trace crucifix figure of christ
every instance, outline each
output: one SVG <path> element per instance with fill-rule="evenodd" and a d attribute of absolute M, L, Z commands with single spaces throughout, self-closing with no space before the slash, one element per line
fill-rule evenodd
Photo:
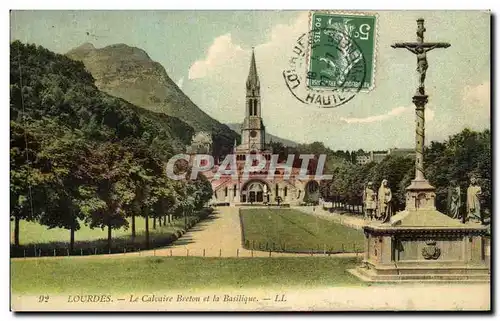
<path fill-rule="evenodd" d="M 424 33 L 426 30 L 424 26 L 424 19 L 417 19 L 417 42 L 410 42 L 396 43 L 390 46 L 396 48 L 404 48 L 408 50 L 417 56 L 417 71 L 420 76 L 420 81 L 417 93 L 421 95 L 425 95 L 425 87 L 424 85 L 426 74 L 428 67 L 427 57 L 426 53 L 436 48 L 446 48 L 450 46 L 450 43 L 438 42 L 437 43 L 431 42 L 424 42 Z"/>

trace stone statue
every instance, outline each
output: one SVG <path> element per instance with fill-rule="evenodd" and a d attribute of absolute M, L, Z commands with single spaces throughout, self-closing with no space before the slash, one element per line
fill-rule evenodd
<path fill-rule="evenodd" d="M 389 187 L 388 186 L 388 182 L 385 178 L 382 182 L 378 192 L 378 212 L 377 219 L 381 220 L 384 222 L 388 222 L 391 214 L 391 209 L 392 193 Z"/>
<path fill-rule="evenodd" d="M 372 182 L 368 182 L 367 186 L 364 191 L 363 196 L 364 209 L 365 211 L 364 215 L 365 219 L 368 219 L 373 220 L 377 206 L 377 195 L 375 191 L 373 189 L 373 184 Z"/>
<path fill-rule="evenodd" d="M 477 222 L 477 223 L 481 221 L 480 208 L 480 196 L 482 192 L 480 187 L 477 183 L 476 177 L 471 177 L 470 184 L 467 190 L 467 221 Z"/>
<path fill-rule="evenodd" d="M 461 203 L 461 193 L 460 186 L 455 183 L 457 182 L 453 182 L 451 187 L 448 190 L 447 206 L 449 215 L 453 218 L 456 219 L 461 219 L 460 211 Z"/>

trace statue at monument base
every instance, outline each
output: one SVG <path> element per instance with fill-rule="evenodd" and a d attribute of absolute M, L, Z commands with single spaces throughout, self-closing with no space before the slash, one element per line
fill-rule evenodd
<path fill-rule="evenodd" d="M 368 182 L 363 194 L 364 216 L 365 220 L 373 220 L 375 216 L 375 214 L 377 207 L 377 195 L 373 189 L 373 184 L 372 182 Z"/>
<path fill-rule="evenodd" d="M 378 212 L 377 219 L 381 220 L 382 222 L 386 222 L 389 220 L 392 210 L 391 204 L 392 198 L 392 194 L 391 190 L 388 186 L 388 182 L 386 178 L 382 182 L 378 192 Z"/>
<path fill-rule="evenodd" d="M 471 177 L 470 184 L 467 190 L 467 213 L 466 220 L 471 222 L 480 223 L 481 219 L 480 209 L 481 209 L 480 203 L 481 187 L 477 183 L 476 177 Z"/>
<path fill-rule="evenodd" d="M 461 200 L 461 192 L 460 187 L 456 182 L 452 182 L 452 185 L 448 190 L 447 204 L 448 214 L 454 219 L 461 219 L 462 215 L 460 214 Z"/>

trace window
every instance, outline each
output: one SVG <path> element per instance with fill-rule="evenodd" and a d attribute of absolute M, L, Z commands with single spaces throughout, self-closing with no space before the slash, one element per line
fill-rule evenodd
<path fill-rule="evenodd" d="M 256 116 L 257 114 L 257 100 L 255 99 L 249 99 L 249 104 L 250 116 Z"/>
<path fill-rule="evenodd" d="M 228 195 L 228 189 L 226 185 L 225 190 L 225 197 L 229 196 Z"/>
<path fill-rule="evenodd" d="M 285 187 L 284 190 L 284 197 L 288 196 L 287 195 L 287 187 Z"/>
<path fill-rule="evenodd" d="M 235 198 L 236 194 L 236 184 L 234 184 L 233 189 L 233 195 Z"/>
<path fill-rule="evenodd" d="M 257 109 L 258 103 L 257 99 L 249 99 L 248 103 L 249 105 L 249 112 L 250 116 L 256 116 L 257 114 Z"/>

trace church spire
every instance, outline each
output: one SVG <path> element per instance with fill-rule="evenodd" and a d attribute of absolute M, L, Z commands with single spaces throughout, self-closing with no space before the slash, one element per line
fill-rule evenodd
<path fill-rule="evenodd" d="M 260 84 L 257 72 L 256 62 L 254 48 L 252 48 L 252 52 L 248 77 L 246 83 L 246 112 L 244 121 L 241 129 L 242 133 L 241 147 L 249 151 L 259 151 L 265 149 L 265 128 L 261 116 L 261 107 Z"/>
<path fill-rule="evenodd" d="M 257 69 L 255 59 L 254 49 L 252 46 L 252 53 L 250 67 L 249 74 L 247 80 L 247 88 L 252 88 L 250 87 L 256 88 L 260 87 L 260 84 L 257 72 Z"/>

